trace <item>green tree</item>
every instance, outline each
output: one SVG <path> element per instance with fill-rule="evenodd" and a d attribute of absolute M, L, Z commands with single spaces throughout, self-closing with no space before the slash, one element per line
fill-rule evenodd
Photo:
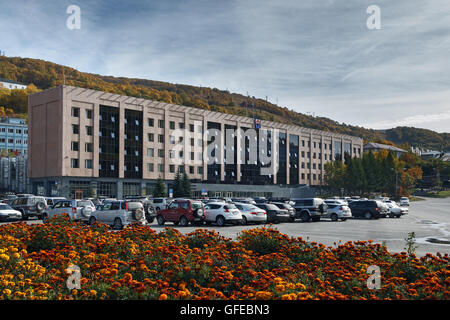
<path fill-rule="evenodd" d="M 189 178 L 187 174 L 185 173 L 184 172 L 182 180 L 183 192 L 183 196 L 188 198 L 192 197 L 191 183 Z"/>
<path fill-rule="evenodd" d="M 164 197 L 166 196 L 166 192 L 165 185 L 161 177 L 159 177 L 156 182 L 156 185 L 154 189 L 153 196 L 156 197 Z"/>
<path fill-rule="evenodd" d="M 184 197 L 184 193 L 183 182 L 182 177 L 179 172 L 177 172 L 174 180 L 173 191 L 174 197 Z"/>

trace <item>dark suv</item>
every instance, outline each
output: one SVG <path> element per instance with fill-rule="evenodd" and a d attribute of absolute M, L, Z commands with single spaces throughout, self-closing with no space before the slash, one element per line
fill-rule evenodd
<path fill-rule="evenodd" d="M 34 196 L 32 195 L 28 196 L 20 197 L 13 200 L 10 205 L 13 209 L 22 212 L 22 220 L 28 220 L 28 218 L 34 216 L 39 218 L 37 219 L 42 219 L 44 211 L 48 208 L 46 200 L 43 196 Z"/>
<path fill-rule="evenodd" d="M 288 210 L 286 209 L 281 209 L 274 204 L 264 203 L 258 203 L 254 205 L 266 211 L 267 215 L 267 221 L 268 223 L 272 222 L 276 223 L 283 222 L 287 222 L 291 221 L 291 217 Z"/>
<path fill-rule="evenodd" d="M 205 217 L 205 209 L 203 203 L 199 201 L 184 199 L 178 199 L 171 202 L 166 209 L 161 210 L 157 212 L 157 216 L 156 218 L 159 225 L 163 225 L 167 222 L 172 222 L 176 225 L 186 226 L 190 223 L 199 225 L 203 224 Z"/>
<path fill-rule="evenodd" d="M 296 211 L 295 218 L 298 219 L 298 218 L 302 220 L 302 222 L 307 222 L 311 220 L 314 221 L 319 221 L 322 216 L 326 213 L 328 208 L 326 204 L 323 199 L 319 198 L 297 198 L 291 200 L 295 202 L 293 206 Z"/>
<path fill-rule="evenodd" d="M 354 201 L 349 204 L 349 208 L 351 209 L 352 215 L 354 217 L 369 219 L 377 219 L 381 217 L 386 217 L 387 213 L 387 209 L 385 205 L 381 201 L 373 200 L 360 200 L 358 201 Z"/>

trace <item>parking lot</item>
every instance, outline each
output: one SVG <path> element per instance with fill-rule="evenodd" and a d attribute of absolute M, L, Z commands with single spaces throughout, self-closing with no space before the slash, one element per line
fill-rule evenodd
<path fill-rule="evenodd" d="M 336 243 L 350 241 L 367 240 L 371 239 L 379 243 L 385 242 L 389 250 L 393 252 L 399 252 L 404 251 L 406 238 L 410 232 L 415 232 L 417 244 L 416 253 L 420 256 L 430 253 L 450 254 L 450 198 L 444 199 L 427 199 L 423 201 L 411 202 L 408 215 L 403 216 L 399 219 L 383 218 L 375 220 L 355 219 L 350 219 L 344 222 L 335 222 L 325 219 L 318 222 L 308 222 L 282 223 L 274 225 L 279 231 L 293 237 L 298 237 L 332 246 Z M 242 230 L 255 227 L 254 225 L 244 225 L 219 227 L 215 225 L 205 226 L 201 228 L 217 230 L 222 235 L 234 239 Z M 193 226 L 181 227 L 168 223 L 164 226 L 160 226 L 155 222 L 149 226 L 156 230 L 161 230 L 165 227 L 174 227 L 183 233 L 189 233 L 199 227 Z M 40 220 L 31 219 L 25 223 L 31 224 L 43 222 Z"/>

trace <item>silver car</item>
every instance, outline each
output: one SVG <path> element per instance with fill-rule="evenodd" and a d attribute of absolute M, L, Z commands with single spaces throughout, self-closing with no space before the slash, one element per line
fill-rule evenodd
<path fill-rule="evenodd" d="M 22 217 L 22 213 L 19 211 L 15 210 L 12 208 L 7 204 L 0 203 L 0 221 L 5 221 L 8 219 L 21 219 Z"/>
<path fill-rule="evenodd" d="M 342 200 L 338 200 L 332 201 L 326 200 L 327 206 L 328 206 L 327 211 L 323 216 L 325 218 L 329 218 L 333 221 L 338 221 L 339 219 L 342 221 L 346 221 L 347 219 L 352 217 L 351 209 L 348 207 L 347 202 Z"/>
<path fill-rule="evenodd" d="M 43 220 L 45 223 L 48 219 L 57 215 L 68 214 L 71 220 L 79 221 L 83 221 L 87 222 L 92 214 L 96 210 L 95 206 L 92 201 L 88 200 L 62 200 L 57 202 L 52 206 L 45 210 L 43 216 Z"/>
<path fill-rule="evenodd" d="M 242 224 L 246 224 L 250 222 L 257 223 L 266 223 L 267 219 L 267 216 L 266 211 L 252 204 L 242 203 L 234 203 L 235 206 L 241 211 L 242 215 Z"/>
<path fill-rule="evenodd" d="M 146 226 L 147 222 L 145 216 L 144 207 L 142 203 L 138 201 L 130 201 L 122 200 L 120 201 L 116 201 L 108 202 L 99 208 L 100 209 L 93 212 L 89 219 L 89 224 L 91 225 L 98 221 L 110 225 L 112 225 L 115 230 L 119 230 L 123 229 L 123 227 L 133 223 L 139 223 Z"/>

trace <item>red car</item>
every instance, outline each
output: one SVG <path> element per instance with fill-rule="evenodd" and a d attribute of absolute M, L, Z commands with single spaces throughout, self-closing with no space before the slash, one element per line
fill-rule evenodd
<path fill-rule="evenodd" d="M 200 201 L 190 200 L 186 200 L 175 200 L 170 203 L 167 208 L 159 211 L 156 218 L 159 225 L 163 225 L 167 222 L 172 222 L 176 225 L 186 226 L 190 223 L 199 225 L 203 224 L 205 217 L 205 211 L 203 203 Z"/>

